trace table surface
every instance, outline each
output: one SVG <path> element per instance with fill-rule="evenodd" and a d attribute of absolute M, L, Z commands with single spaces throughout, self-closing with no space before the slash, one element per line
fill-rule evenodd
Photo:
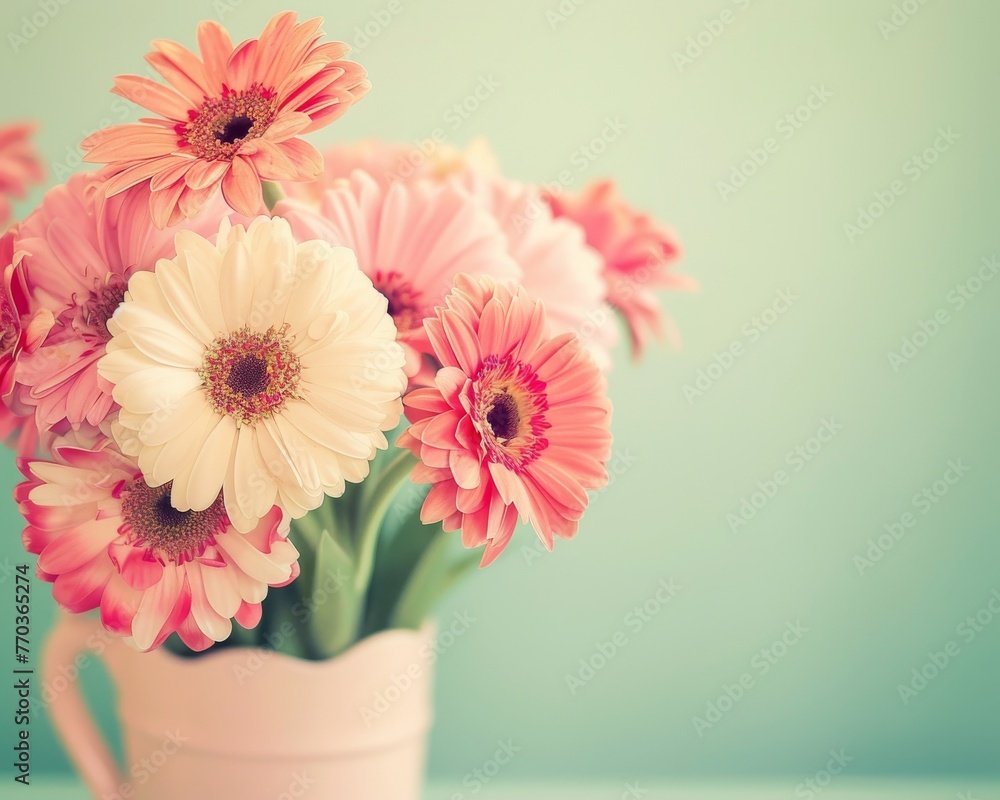
<path fill-rule="evenodd" d="M 463 793 L 461 782 L 433 781 L 425 793 L 425 800 L 453 800 L 475 797 L 479 800 L 779 800 L 811 797 L 815 800 L 1000 800 L 1000 782 L 961 777 L 914 781 L 851 779 L 844 777 L 835 779 L 831 785 L 814 794 L 804 787 L 798 792 L 799 779 L 757 781 L 697 782 L 587 782 L 553 782 L 528 784 L 498 783 L 486 786 L 474 795 Z M 76 780 L 34 780 L 30 787 L 7 784 L 0 787 L 0 798 L 38 798 L 42 800 L 90 800 L 90 796 Z"/>

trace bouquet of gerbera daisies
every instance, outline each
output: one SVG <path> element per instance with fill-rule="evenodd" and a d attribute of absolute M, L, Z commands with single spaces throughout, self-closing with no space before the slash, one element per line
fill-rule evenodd
<path fill-rule="evenodd" d="M 23 481 L 15 495 L 27 523 L 22 539 L 62 609 L 76 613 L 99 609 L 103 626 L 145 650 L 164 644 L 201 651 L 216 643 L 264 644 L 293 608 L 334 577 L 334 590 L 282 648 L 308 658 L 330 657 L 372 631 L 420 625 L 438 596 L 472 563 L 489 564 L 502 553 L 522 520 L 547 546 L 575 534 L 591 493 L 607 483 L 611 409 L 604 376 L 616 338 L 615 311 L 625 319 L 636 356 L 665 323 L 654 289 L 688 289 L 690 281 L 670 271 L 679 251 L 671 232 L 630 208 L 611 183 L 597 183 L 574 196 L 504 179 L 484 145 L 426 150 L 377 142 L 336 146 L 324 156 L 301 137 L 336 120 L 367 93 L 371 85 L 342 42 L 322 43 L 320 22 L 285 13 L 273 18 L 259 37 L 235 46 L 219 23 L 205 22 L 198 29 L 200 57 L 175 42 L 156 41 L 146 60 L 166 80 L 119 76 L 112 91 L 148 109 L 153 116 L 100 131 L 83 142 L 86 161 L 104 166 L 49 190 L 38 208 L 0 239 L 4 271 L 2 359 L 3 431 L 19 452 Z M 0 189 L 6 194 L 39 177 L 19 127 L 0 132 Z"/>

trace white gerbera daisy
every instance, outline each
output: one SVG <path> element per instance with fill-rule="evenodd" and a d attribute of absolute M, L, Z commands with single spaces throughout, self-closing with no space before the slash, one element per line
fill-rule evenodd
<path fill-rule="evenodd" d="M 226 510 L 237 531 L 248 532 L 276 504 L 295 519 L 320 505 L 325 495 L 340 496 L 347 482 L 363 481 L 376 450 L 388 447 L 383 431 L 394 429 L 401 414 L 400 394 L 405 390 L 404 357 L 385 299 L 359 269 L 353 251 L 316 240 L 297 244 L 285 219 L 259 217 L 246 228 L 223 222 L 215 244 L 187 230 L 176 236 L 176 258 L 159 260 L 153 272 L 136 272 L 130 279 L 125 300 L 107 325 L 113 336 L 98 367 L 100 375 L 114 384 L 113 398 L 121 407 L 114 433 L 123 449 L 137 456 L 140 469 L 152 487 L 172 481 L 171 503 L 177 510 L 205 510 L 222 490 Z"/>

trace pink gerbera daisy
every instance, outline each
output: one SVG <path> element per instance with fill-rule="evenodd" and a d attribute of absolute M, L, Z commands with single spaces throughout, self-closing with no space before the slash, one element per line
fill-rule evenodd
<path fill-rule="evenodd" d="M 578 334 L 603 370 L 611 367 L 610 349 L 618 341 L 613 312 L 606 304 L 607 288 L 602 273 L 604 265 L 599 254 L 585 243 L 582 228 L 568 220 L 554 218 L 539 189 L 475 170 L 467 170 L 451 178 L 497 219 L 507 239 L 509 253 L 524 271 L 521 283 L 530 295 L 544 303 L 548 321 L 554 334 L 570 332 Z"/>
<path fill-rule="evenodd" d="M 650 334 L 662 337 L 664 326 L 673 344 L 678 345 L 680 340 L 671 321 L 664 313 L 654 290 L 693 291 L 698 284 L 689 277 L 670 271 L 682 253 L 674 232 L 654 221 L 649 215 L 635 211 L 624 199 L 613 181 L 601 181 L 587 185 L 579 195 L 565 193 L 546 193 L 545 197 L 557 217 L 565 217 L 580 225 L 585 231 L 587 243 L 604 258 L 604 274 L 609 300 L 623 316 L 631 334 L 633 356 L 640 357 Z"/>
<path fill-rule="evenodd" d="M 507 251 L 506 241 L 494 218 L 457 188 L 424 181 L 382 187 L 369 174 L 356 170 L 349 181 L 341 180 L 323 194 L 318 212 L 297 201 L 280 201 L 273 214 L 286 218 L 298 240 L 319 239 L 354 250 L 360 267 L 388 300 L 388 307 L 407 355 L 406 375 L 416 377 L 421 367 L 421 355 L 430 352 L 422 323 L 443 300 L 457 274 L 489 275 L 502 282 L 517 282 L 522 272 Z"/>
<path fill-rule="evenodd" d="M 28 524 L 22 536 L 27 550 L 38 555 L 38 576 L 53 583 L 53 597 L 66 611 L 81 612 L 100 607 L 103 625 L 113 633 L 132 638 L 141 651 L 155 648 L 175 631 L 188 646 L 197 651 L 229 637 L 233 617 L 246 629 L 257 625 L 268 586 L 283 586 L 298 576 L 297 550 L 286 538 L 289 524 L 276 506 L 246 535 L 232 529 L 220 497 L 205 510 L 180 512 L 170 505 L 170 483 L 150 488 L 132 459 L 122 455 L 107 438 L 88 449 L 66 441 L 54 444 L 52 461 L 20 460 L 20 468 L 28 480 L 17 487 L 14 495 Z"/>
<path fill-rule="evenodd" d="M 18 404 L 13 392 L 15 385 L 15 365 L 19 354 L 34 352 L 52 325 L 52 314 L 40 313 L 33 319 L 28 318 L 28 290 L 24 283 L 23 271 L 16 269 L 24 253 L 15 251 L 14 243 L 19 229 L 15 225 L 0 238 L 0 263 L 3 267 L 3 284 L 0 288 L 0 439 L 22 455 L 32 455 L 38 442 L 38 430 L 31 414 L 31 409 Z M 17 405 L 17 412 L 11 407 Z"/>
<path fill-rule="evenodd" d="M 38 426 L 45 429 L 66 420 L 74 429 L 82 424 L 99 425 L 114 408 L 110 384 L 98 375 L 96 366 L 111 335 L 106 324 L 122 301 L 130 277 L 135 272 L 152 270 L 158 260 L 174 256 L 174 235 L 181 229 L 212 235 L 217 233 L 221 219 L 232 212 L 217 195 L 199 218 L 162 232 L 153 225 L 147 209 L 149 190 L 142 186 L 127 195 L 106 199 L 99 193 L 100 181 L 93 173 L 81 173 L 48 192 L 40 205 L 20 227 L 13 244 L 20 256 L 14 275 L 23 297 L 24 311 L 33 321 L 33 344 L 16 358 L 17 402 L 35 410 Z"/>
<path fill-rule="evenodd" d="M 413 481 L 433 484 L 420 512 L 423 523 L 443 522 L 444 530 L 461 530 L 465 547 L 486 545 L 480 565 L 492 563 L 510 540 L 518 517 L 529 522 L 549 550 L 556 536 L 571 538 L 588 503 L 587 490 L 601 488 L 607 481 L 606 463 L 611 452 L 610 407 L 603 374 L 575 336 L 566 333 L 551 338 L 542 305 L 520 288 L 514 293 L 489 279 L 460 276 L 445 305 L 424 325 L 441 366 L 431 387 L 413 390 L 403 398 L 407 417 L 413 423 L 397 441 L 421 459 L 412 474 Z"/>
<path fill-rule="evenodd" d="M 10 199 L 23 199 L 29 187 L 42 181 L 45 173 L 31 138 L 34 133 L 34 126 L 27 123 L 18 123 L 0 127 L 0 227 L 4 226 L 10 219 L 12 211 Z"/>
<path fill-rule="evenodd" d="M 260 36 L 234 47 L 225 29 L 215 21 L 203 21 L 197 30 L 201 59 L 176 42 L 157 40 L 146 60 L 170 83 L 171 89 L 141 76 L 118 76 L 113 91 L 163 117 L 103 129 L 82 142 L 88 162 L 109 164 L 108 197 L 145 182 L 151 187 L 150 206 L 157 227 L 174 225 L 183 217 L 194 217 L 220 186 L 230 206 L 249 216 L 259 212 L 262 201 L 261 180 L 313 180 L 322 172 L 322 155 L 297 135 L 319 129 L 339 117 L 371 88 L 364 67 L 343 59 L 351 47 L 341 42 L 320 43 L 322 19 L 297 23 L 294 12 L 284 12 L 273 17 Z"/>

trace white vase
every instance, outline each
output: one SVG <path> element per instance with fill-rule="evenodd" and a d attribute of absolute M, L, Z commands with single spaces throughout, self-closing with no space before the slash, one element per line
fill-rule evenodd
<path fill-rule="evenodd" d="M 56 693 L 49 707 L 58 732 L 82 778 L 96 797 L 105 800 L 283 800 L 307 796 L 321 800 L 418 800 L 423 782 L 431 708 L 433 626 L 420 631 L 388 630 L 367 638 L 328 661 L 305 661 L 272 651 L 229 647 L 194 658 L 180 658 L 163 649 L 139 654 L 120 640 L 110 640 L 94 619 L 65 614 L 49 637 L 42 664 L 43 680 Z M 67 681 L 65 668 L 96 645 L 116 686 L 126 765 L 121 769 L 96 729 L 75 682 Z"/>

